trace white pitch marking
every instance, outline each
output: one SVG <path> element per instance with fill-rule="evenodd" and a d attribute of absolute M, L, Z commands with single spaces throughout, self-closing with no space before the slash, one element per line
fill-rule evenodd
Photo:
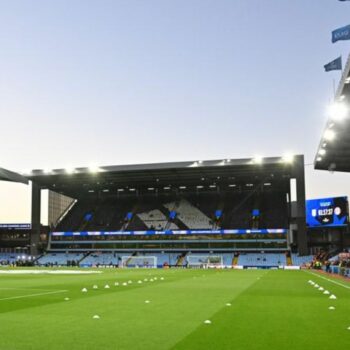
<path fill-rule="evenodd" d="M 32 291 L 30 290 L 35 291 L 49 291 L 48 289 L 32 288 L 14 288 L 8 287 L 10 288 L 3 287 L 5 288 L 1 287 L 0 286 L 0 290 L 21 290 Z"/>
<path fill-rule="evenodd" d="M 350 286 L 345 285 L 331 279 L 329 279 L 315 273 L 304 271 L 318 277 L 330 282 L 343 287 L 347 289 L 350 289 Z"/>
<path fill-rule="evenodd" d="M 59 291 L 54 291 L 43 293 L 39 293 L 26 295 L 10 297 L 5 298 L 1 298 L 0 301 L 5 300 L 19 299 L 23 298 L 39 296 L 53 294 L 68 292 L 68 290 L 57 290 Z"/>

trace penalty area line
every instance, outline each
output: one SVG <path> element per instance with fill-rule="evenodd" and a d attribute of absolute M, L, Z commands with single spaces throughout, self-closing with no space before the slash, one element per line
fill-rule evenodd
<path fill-rule="evenodd" d="M 4 298 L 0 298 L 0 301 L 7 300 L 19 299 L 33 297 L 46 295 L 62 293 L 68 292 L 68 290 L 57 290 L 59 291 L 54 291 L 42 293 L 29 294 L 25 295 L 9 297 Z"/>

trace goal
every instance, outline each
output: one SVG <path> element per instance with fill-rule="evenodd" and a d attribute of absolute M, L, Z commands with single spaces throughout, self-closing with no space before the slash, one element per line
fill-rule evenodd
<path fill-rule="evenodd" d="M 153 256 L 123 256 L 122 259 L 122 267 L 137 268 L 157 268 L 157 257 Z"/>
<path fill-rule="evenodd" d="M 223 257 L 219 255 L 188 255 L 186 259 L 187 259 L 187 267 L 192 268 L 219 268 L 223 267 Z"/>

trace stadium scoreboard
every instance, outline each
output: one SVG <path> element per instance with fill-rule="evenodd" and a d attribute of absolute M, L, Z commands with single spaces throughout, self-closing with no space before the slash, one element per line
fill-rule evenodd
<path fill-rule="evenodd" d="M 348 198 L 345 196 L 341 197 L 337 197 L 318 199 L 306 200 L 306 216 L 307 226 L 311 228 L 324 227 L 334 227 L 347 226 L 349 221 L 348 220 Z"/>

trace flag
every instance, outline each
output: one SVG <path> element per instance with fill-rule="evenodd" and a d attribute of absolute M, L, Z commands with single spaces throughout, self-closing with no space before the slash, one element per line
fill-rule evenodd
<path fill-rule="evenodd" d="M 335 70 L 342 70 L 342 58 L 341 56 L 336 59 L 325 65 L 324 66 L 325 72 L 327 72 Z"/>
<path fill-rule="evenodd" d="M 349 25 L 342 27 L 332 31 L 332 43 L 334 43 L 340 40 L 350 40 L 350 25 Z"/>

